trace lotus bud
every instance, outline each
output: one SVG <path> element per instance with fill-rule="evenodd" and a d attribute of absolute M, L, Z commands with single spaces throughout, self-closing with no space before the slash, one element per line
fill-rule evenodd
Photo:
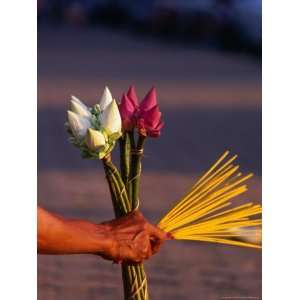
<path fill-rule="evenodd" d="M 104 89 L 104 91 L 101 98 L 99 105 L 100 105 L 100 111 L 104 111 L 113 100 L 111 93 L 108 87 L 106 86 Z"/>
<path fill-rule="evenodd" d="M 99 131 L 89 128 L 87 131 L 86 140 L 86 144 L 88 148 L 92 151 L 99 151 L 106 143 L 106 139 L 103 133 Z"/>
<path fill-rule="evenodd" d="M 120 133 L 121 135 L 121 117 L 119 111 L 118 106 L 115 100 L 112 100 L 112 101 L 106 108 L 102 113 L 100 113 L 99 117 L 102 128 L 103 127 L 111 134 L 116 133 Z"/>
<path fill-rule="evenodd" d="M 70 107 L 71 111 L 79 115 L 84 117 L 89 118 L 91 117 L 91 114 L 87 106 L 84 104 L 77 98 L 73 96 L 72 97 L 70 104 Z"/>
<path fill-rule="evenodd" d="M 136 108 L 131 101 L 127 95 L 123 94 L 120 105 L 119 106 L 120 115 L 121 115 L 123 129 L 128 130 L 132 130 L 135 125 L 134 114 L 135 116 Z"/>
<path fill-rule="evenodd" d="M 81 116 L 73 112 L 68 110 L 67 115 L 69 126 L 75 138 L 80 139 L 84 138 L 88 129 L 91 125 L 91 124 L 88 118 Z"/>

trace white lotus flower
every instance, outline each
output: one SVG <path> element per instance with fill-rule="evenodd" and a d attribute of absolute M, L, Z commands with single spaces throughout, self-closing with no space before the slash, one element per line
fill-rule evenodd
<path fill-rule="evenodd" d="M 83 158 L 95 158 L 102 159 L 112 151 L 118 138 L 122 135 L 122 125 L 121 118 L 116 100 L 113 99 L 108 87 L 105 87 L 100 103 L 95 105 L 90 109 L 80 100 L 74 96 L 71 96 L 70 106 L 70 110 L 67 111 L 67 128 L 71 136 L 70 142 L 79 148 Z"/>
<path fill-rule="evenodd" d="M 99 131 L 89 128 L 87 132 L 86 139 L 86 143 L 88 147 L 91 151 L 98 151 L 102 148 L 101 147 L 105 146 L 106 142 L 106 139 L 104 135 Z"/>
<path fill-rule="evenodd" d="M 76 138 L 80 139 L 84 138 L 86 134 L 89 127 L 91 127 L 91 124 L 89 119 L 85 117 L 79 115 L 73 112 L 68 110 L 67 113 L 68 122 L 71 130 L 73 134 Z"/>
<path fill-rule="evenodd" d="M 73 95 L 70 103 L 70 107 L 71 111 L 79 115 L 87 118 L 91 118 L 91 114 L 87 106 L 77 98 L 74 96 Z"/>
<path fill-rule="evenodd" d="M 100 111 L 104 111 L 113 100 L 111 93 L 108 87 L 106 85 L 105 87 L 99 104 L 100 108 Z"/>
<path fill-rule="evenodd" d="M 112 101 L 106 108 L 101 114 L 100 112 L 99 119 L 102 127 L 103 127 L 107 130 L 109 134 L 112 134 L 117 133 L 121 134 L 122 123 L 121 118 L 119 111 L 118 106 L 115 100 L 112 100 Z"/>

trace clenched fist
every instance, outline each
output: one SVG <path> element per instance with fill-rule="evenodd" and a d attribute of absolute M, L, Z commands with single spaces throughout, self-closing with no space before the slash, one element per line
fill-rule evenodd
<path fill-rule="evenodd" d="M 124 261 L 136 263 L 141 262 L 157 252 L 164 241 L 170 237 L 170 235 L 164 232 L 157 227 L 149 223 L 144 217 L 141 212 L 135 211 L 124 217 L 100 224 L 100 226 L 105 226 L 109 237 L 111 240 L 111 245 L 105 253 L 99 254 L 107 259 L 110 259 L 116 262 Z"/>

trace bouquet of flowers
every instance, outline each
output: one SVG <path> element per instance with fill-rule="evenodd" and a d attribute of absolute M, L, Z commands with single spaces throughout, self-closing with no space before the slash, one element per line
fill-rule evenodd
<path fill-rule="evenodd" d="M 139 192 L 142 163 L 145 142 L 148 137 L 155 138 L 159 136 L 163 127 L 162 115 L 157 102 L 156 91 L 153 87 L 139 104 L 134 87 L 132 85 L 119 103 L 113 98 L 109 89 L 105 87 L 101 100 L 92 107 L 88 107 L 80 100 L 72 95 L 67 116 L 66 128 L 70 136 L 69 141 L 79 149 L 83 158 L 101 160 L 104 168 L 116 218 L 125 215 L 139 207 Z M 261 206 L 251 203 L 235 206 L 230 201 L 247 190 L 245 183 L 253 174 L 243 176 L 234 162 L 237 156 L 229 157 L 229 151 L 226 151 L 194 185 L 189 193 L 178 202 L 161 220 L 157 225 L 163 230 L 167 232 L 175 239 L 204 241 L 256 248 L 261 248 L 259 235 L 261 223 Z M 144 300 L 149 298 L 147 279 L 143 264 L 130 264 L 122 262 L 122 272 L 124 292 L 124 299 Z M 117 142 L 119 143 L 120 163 L 120 168 L 116 167 L 112 160 L 111 154 Z"/>

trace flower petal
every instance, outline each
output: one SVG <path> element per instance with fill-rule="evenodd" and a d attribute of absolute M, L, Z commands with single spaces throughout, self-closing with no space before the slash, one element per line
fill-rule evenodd
<path fill-rule="evenodd" d="M 153 86 L 144 98 L 139 107 L 141 111 L 147 111 L 151 109 L 158 104 L 157 103 L 156 91 L 154 87 Z"/>
<path fill-rule="evenodd" d="M 136 108 L 134 106 L 127 95 L 123 94 L 120 105 L 119 106 L 120 112 L 122 119 L 131 118 L 134 113 Z"/>
<path fill-rule="evenodd" d="M 108 87 L 106 85 L 105 87 L 99 104 L 100 106 L 100 111 L 104 111 L 113 100 L 111 93 Z"/>
<path fill-rule="evenodd" d="M 87 106 L 80 100 L 80 99 L 73 95 L 71 95 L 71 100 L 75 101 L 76 102 L 85 107 Z"/>
<path fill-rule="evenodd" d="M 91 117 L 91 114 L 87 107 L 82 103 L 72 99 L 70 103 L 70 107 L 71 111 L 79 115 L 84 117 L 89 118 Z"/>
<path fill-rule="evenodd" d="M 143 113 L 143 117 L 145 121 L 145 122 L 149 127 L 154 128 L 158 125 L 161 119 L 161 115 L 162 115 L 157 105 L 148 111 Z"/>
<path fill-rule="evenodd" d="M 148 111 L 141 111 L 138 118 L 137 122 L 137 126 L 140 134 L 144 135 L 148 135 L 152 137 L 156 137 L 160 135 L 160 131 L 164 125 L 164 124 L 161 119 L 161 115 L 162 115 L 159 109 L 158 105 L 157 105 Z"/>
<path fill-rule="evenodd" d="M 134 107 L 135 108 L 139 107 L 138 106 L 138 100 L 135 90 L 135 88 L 132 84 L 129 88 L 128 93 L 127 91 L 127 96 L 131 103 Z"/>
<path fill-rule="evenodd" d="M 136 111 L 136 108 L 129 99 L 127 95 L 123 94 L 121 102 L 119 106 L 119 109 L 122 120 L 123 129 L 127 130 L 131 130 L 134 126 L 135 124 L 135 120 L 134 116 Z"/>
<path fill-rule="evenodd" d="M 86 139 L 86 143 L 88 148 L 92 151 L 98 151 L 105 145 L 106 141 L 104 135 L 99 131 L 89 128 L 87 132 Z"/>
<path fill-rule="evenodd" d="M 99 117 L 101 125 L 102 126 L 111 134 L 116 133 L 121 133 L 121 128 L 122 124 L 121 117 L 119 111 L 118 106 L 115 100 L 113 100 L 102 113 L 100 113 Z"/>
<path fill-rule="evenodd" d="M 71 130 L 73 134 L 76 138 L 82 139 L 86 134 L 87 130 L 91 125 L 91 124 L 88 118 L 84 117 L 81 116 L 73 112 L 68 110 L 67 113 L 68 122 Z"/>

